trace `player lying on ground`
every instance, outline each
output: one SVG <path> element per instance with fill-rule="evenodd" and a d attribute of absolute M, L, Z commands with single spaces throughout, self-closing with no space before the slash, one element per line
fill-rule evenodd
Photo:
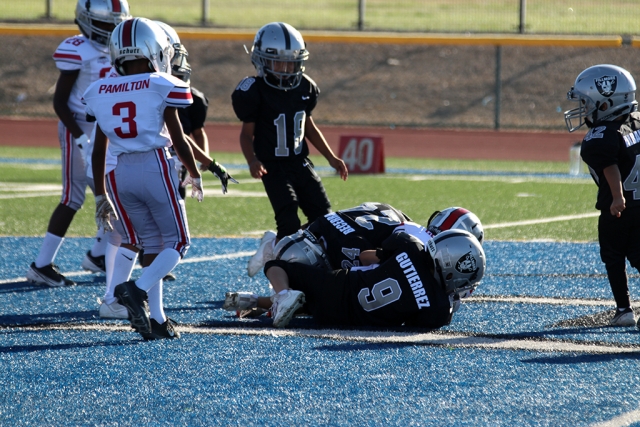
<path fill-rule="evenodd" d="M 381 264 L 348 269 L 330 270 L 314 265 L 276 260 L 268 261 L 264 269 L 275 294 L 271 298 L 236 292 L 228 292 L 223 308 L 230 310 L 241 310 L 254 306 L 271 307 L 274 327 L 285 327 L 300 308 L 311 315 L 321 325 L 361 326 L 438 328 L 449 323 L 453 313 L 454 299 L 475 289 L 483 276 L 486 264 L 484 252 L 476 237 L 464 230 L 447 230 L 427 242 L 426 246 L 418 239 L 403 232 L 392 234 L 375 253 Z"/>

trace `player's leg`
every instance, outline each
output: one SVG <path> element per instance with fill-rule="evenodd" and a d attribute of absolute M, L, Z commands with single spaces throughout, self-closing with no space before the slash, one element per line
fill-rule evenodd
<path fill-rule="evenodd" d="M 80 151 L 73 141 L 73 136 L 60 121 L 58 128 L 58 132 L 61 148 L 62 172 L 62 192 L 60 202 L 50 217 L 48 228 L 39 253 L 36 259 L 31 265 L 26 276 L 29 281 L 54 287 L 76 284 L 62 275 L 55 264 L 55 257 L 63 242 L 67 231 L 77 211 L 84 204 L 87 181 L 84 160 Z"/>
<path fill-rule="evenodd" d="M 635 326 L 636 322 L 635 316 L 631 307 L 626 268 L 626 249 L 629 243 L 628 239 L 629 237 L 628 219 L 624 211 L 621 218 L 612 217 L 608 211 L 602 211 L 599 218 L 598 225 L 598 229 L 600 249 L 600 256 L 605 265 L 609 282 L 617 307 L 616 312 L 610 323 L 613 326 Z"/>
<path fill-rule="evenodd" d="M 319 177 L 310 163 L 308 163 L 296 171 L 297 175 L 295 191 L 298 197 L 300 208 L 307 218 L 309 223 L 313 223 L 317 219 L 322 217 L 331 211 L 331 205 L 325 189 Z"/>

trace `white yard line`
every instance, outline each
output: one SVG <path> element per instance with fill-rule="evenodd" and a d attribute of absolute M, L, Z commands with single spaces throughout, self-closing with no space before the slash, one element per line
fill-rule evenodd
<path fill-rule="evenodd" d="M 568 215 L 553 217 L 519 221 L 512 222 L 508 222 L 493 224 L 483 225 L 483 229 L 491 229 L 513 227 L 526 225 L 530 225 L 554 222 L 567 221 L 586 218 L 596 217 L 600 215 L 600 212 L 590 212 L 585 214 Z"/>

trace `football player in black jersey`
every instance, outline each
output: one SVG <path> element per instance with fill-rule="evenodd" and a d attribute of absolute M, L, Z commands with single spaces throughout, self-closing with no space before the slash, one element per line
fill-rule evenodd
<path fill-rule="evenodd" d="M 614 65 L 602 64 L 587 68 L 579 74 L 567 95 L 569 100 L 579 102 L 579 107 L 564 112 L 567 129 L 572 133 L 586 123 L 589 130 L 582 142 L 581 155 L 598 187 L 596 209 L 601 211 L 598 223 L 600 254 L 605 266 L 617 309 L 610 323 L 614 326 L 636 326 L 636 319 L 631 306 L 626 269 L 626 259 L 637 270 L 640 266 L 640 190 L 640 143 L 640 116 L 635 98 L 636 84 L 629 71 Z"/>
<path fill-rule="evenodd" d="M 286 23 L 274 22 L 262 27 L 255 36 L 250 59 L 258 71 L 256 76 L 243 78 L 232 94 L 232 104 L 237 117 L 243 122 L 240 135 L 240 145 L 253 178 L 261 179 L 274 211 L 277 233 L 269 231 L 264 235 L 256 255 L 249 261 L 248 272 L 251 277 L 260 270 L 265 260 L 272 257 L 273 246 L 280 238 L 294 233 L 302 227 L 297 213 L 299 207 L 310 222 L 332 211 L 330 203 L 320 179 L 308 158 L 309 150 L 307 140 L 324 156 L 344 181 L 348 178 L 348 172 L 345 163 L 333 153 L 311 116 L 317 102 L 319 90 L 314 81 L 304 74 L 304 63 L 309 55 L 302 37 L 296 29 Z"/>
<path fill-rule="evenodd" d="M 449 323 L 453 312 L 453 302 L 455 295 L 471 292 L 482 278 L 486 267 L 485 253 L 476 237 L 463 230 L 446 230 L 428 241 L 426 246 L 416 238 L 403 232 L 391 234 L 376 252 L 382 263 L 375 267 L 355 267 L 350 269 L 329 270 L 301 263 L 278 260 L 267 261 L 265 272 L 275 292 L 271 309 L 274 327 L 285 327 L 297 311 L 302 308 L 321 324 L 363 327 L 394 327 L 403 326 L 436 329 Z"/>

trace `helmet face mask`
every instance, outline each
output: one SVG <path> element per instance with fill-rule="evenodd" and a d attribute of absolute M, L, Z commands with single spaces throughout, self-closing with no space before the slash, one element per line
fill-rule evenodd
<path fill-rule="evenodd" d="M 450 207 L 440 211 L 434 212 L 429 220 L 427 227 L 428 231 L 435 236 L 444 231 L 452 229 L 458 229 L 467 231 L 474 235 L 482 245 L 484 238 L 484 233 L 482 224 L 477 216 L 466 209 L 459 207 Z"/>
<path fill-rule="evenodd" d="M 635 98 L 636 85 L 634 79 L 628 71 L 615 65 L 603 64 L 587 68 L 579 74 L 573 86 L 567 93 L 567 99 L 574 102 L 578 102 L 578 107 L 564 112 L 566 126 L 569 132 L 573 132 L 585 124 L 591 129 L 596 123 L 603 121 L 612 121 L 637 110 L 637 102 Z"/>
<path fill-rule="evenodd" d="M 105 52 L 109 44 L 112 31 L 119 23 L 131 18 L 129 11 L 129 6 L 127 0 L 78 0 L 75 13 L 75 21 L 81 31 L 97 49 Z"/>
<path fill-rule="evenodd" d="M 309 265 L 325 269 L 331 270 L 324 248 L 314 235 L 305 230 L 299 230 L 297 233 L 283 238 L 275 245 L 274 252 L 276 255 L 276 259 L 281 260 Z"/>
<path fill-rule="evenodd" d="M 145 18 L 136 18 L 122 22 L 116 27 L 111 36 L 110 49 L 111 63 L 120 75 L 127 75 L 122 64 L 126 62 L 141 59 L 147 59 L 149 62 L 149 72 L 159 72 L 168 73 L 171 59 L 174 55 L 174 49 L 170 44 L 167 36 L 159 25 Z"/>
<path fill-rule="evenodd" d="M 447 230 L 439 234 L 427 243 L 426 247 L 432 261 L 436 279 L 447 295 L 456 294 L 460 297 L 467 296 L 477 287 L 484 274 L 486 267 L 485 255 L 482 247 L 475 236 L 465 230 Z"/>
<path fill-rule="evenodd" d="M 157 24 L 164 30 L 174 50 L 174 54 L 171 60 L 171 74 L 188 83 L 190 82 L 191 68 L 188 62 L 188 52 L 182 43 L 176 31 L 171 26 L 159 21 L 153 21 Z"/>
<path fill-rule="evenodd" d="M 251 60 L 258 73 L 269 86 L 282 90 L 295 89 L 300 83 L 305 69 L 304 64 L 309 55 L 301 34 L 294 28 L 288 24 L 281 22 L 273 22 L 262 27 L 256 34 L 251 52 Z"/>

